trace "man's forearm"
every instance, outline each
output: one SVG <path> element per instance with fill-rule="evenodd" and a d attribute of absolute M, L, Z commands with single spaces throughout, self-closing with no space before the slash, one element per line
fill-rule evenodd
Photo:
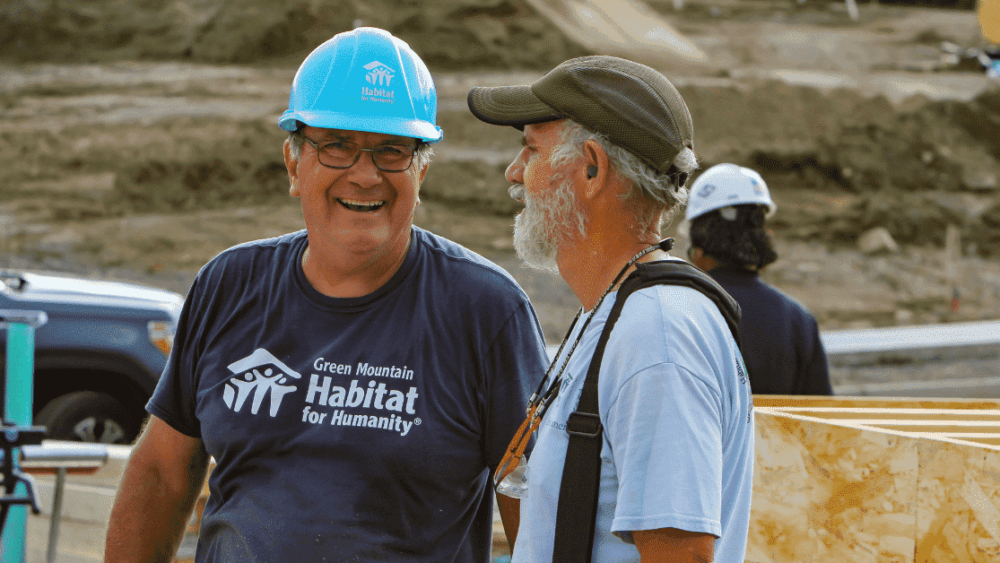
<path fill-rule="evenodd" d="M 105 563 L 124 563 L 128 562 L 169 563 L 173 558 L 178 548 L 195 503 L 185 499 L 179 503 L 177 498 L 170 498 L 152 481 L 133 484 L 126 481 L 116 499 L 110 519 L 105 549 Z"/>
<path fill-rule="evenodd" d="M 180 494 L 163 485 L 163 480 L 157 477 L 154 471 L 128 471 L 124 478 L 111 514 L 106 542 L 105 563 L 168 563 L 173 560 L 189 521 L 201 487 L 201 482 Z"/>
<path fill-rule="evenodd" d="M 708 534 L 688 532 L 672 528 L 664 528 L 655 530 L 635 531 L 631 532 L 640 555 L 642 563 L 711 563 L 714 559 L 714 547 L 715 537 Z"/>
<path fill-rule="evenodd" d="M 111 514 L 105 548 L 105 563 L 170 563 L 176 553 L 205 480 L 209 459 L 200 442 L 177 434 L 157 419 L 134 448 L 125 472 Z"/>

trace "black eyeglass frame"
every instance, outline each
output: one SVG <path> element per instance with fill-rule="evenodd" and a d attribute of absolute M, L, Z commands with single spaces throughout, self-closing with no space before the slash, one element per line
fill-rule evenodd
<path fill-rule="evenodd" d="M 323 146 L 335 142 L 353 145 L 357 148 L 352 162 L 346 166 L 335 166 L 324 162 L 323 156 L 324 152 L 320 150 L 321 142 L 315 141 L 309 138 L 301 132 L 295 133 L 313 147 L 317 154 L 317 158 L 320 164 L 329 168 L 342 170 L 352 168 L 359 160 L 362 152 L 368 152 L 371 156 L 373 164 L 378 170 L 385 172 L 405 172 L 411 167 L 414 159 L 422 143 L 418 142 L 414 147 L 406 147 L 406 145 L 382 145 L 371 148 L 364 148 L 351 141 L 334 140 L 326 141 L 322 141 Z M 376 159 L 377 150 L 383 146 L 402 147 L 411 148 L 413 152 L 409 155 L 409 159 L 405 167 L 400 169 L 389 169 L 381 167 Z"/>

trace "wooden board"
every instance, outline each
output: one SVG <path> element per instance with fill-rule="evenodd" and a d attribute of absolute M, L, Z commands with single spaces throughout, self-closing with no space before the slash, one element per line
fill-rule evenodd
<path fill-rule="evenodd" d="M 892 562 L 980 562 L 1000 560 L 1000 447 L 987 442 L 1000 439 L 1000 434 L 972 432 L 963 437 L 962 430 L 996 427 L 995 413 L 986 412 L 982 421 L 956 419 L 970 411 L 959 409 L 924 414 L 939 421 L 907 420 L 908 408 L 892 413 L 874 407 L 865 417 L 852 413 L 835 413 L 833 409 L 811 413 L 805 408 L 764 408 L 756 408 L 755 469 L 750 533 L 746 561 L 755 563 Z M 852 414 L 856 418 L 825 417 L 831 414 Z"/>

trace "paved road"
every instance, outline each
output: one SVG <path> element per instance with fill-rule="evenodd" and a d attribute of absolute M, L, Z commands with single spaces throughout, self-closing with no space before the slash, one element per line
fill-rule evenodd
<path fill-rule="evenodd" d="M 863 366 L 831 366 L 831 378 L 836 395 L 963 398 L 1000 398 L 1000 356 L 994 355 L 979 358 L 953 359 L 915 362 L 911 364 Z"/>
<path fill-rule="evenodd" d="M 822 338 L 830 360 L 832 381 L 836 395 L 850 395 L 968 398 L 1000 398 L 1000 321 L 975 322 L 824 332 Z"/>

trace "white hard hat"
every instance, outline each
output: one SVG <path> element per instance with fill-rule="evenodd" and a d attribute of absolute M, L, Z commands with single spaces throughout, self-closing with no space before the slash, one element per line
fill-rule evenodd
<path fill-rule="evenodd" d="M 690 190 L 685 218 L 688 221 L 714 210 L 742 204 L 757 204 L 768 207 L 767 217 L 772 215 L 778 206 L 771 199 L 767 185 L 759 174 L 751 169 L 728 163 L 716 165 L 708 169 L 695 180 Z"/>

